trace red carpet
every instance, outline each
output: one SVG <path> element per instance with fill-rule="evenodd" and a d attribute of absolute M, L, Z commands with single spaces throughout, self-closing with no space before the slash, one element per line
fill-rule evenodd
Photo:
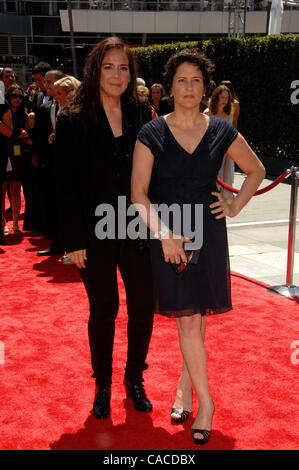
<path fill-rule="evenodd" d="M 179 374 L 180 356 L 175 321 L 155 316 L 154 330 L 148 358 L 149 368 L 145 373 L 145 386 L 154 408 L 151 414 L 138 413 L 125 397 L 122 382 L 126 351 L 126 300 L 121 280 L 119 281 L 121 305 L 118 317 L 115 344 L 111 420 L 97 421 L 91 414 L 94 391 L 94 383 L 91 374 L 87 331 L 88 311 L 87 297 L 75 267 L 61 264 L 58 257 L 38 258 L 35 252 L 47 246 L 48 241 L 26 233 L 22 236 L 12 235 L 6 238 L 6 244 L 0 248 L 0 280 L 1 284 L 0 317 L 0 345 L 5 348 L 5 359 L 1 355 L 0 368 L 1 411 L 0 449 L 99 449 L 192 450 L 199 448 L 192 443 L 190 427 L 196 414 L 196 401 L 194 405 L 193 418 L 184 425 L 173 426 L 170 422 L 169 413 L 172 406 Z M 297 303 L 266 291 L 264 285 L 233 274 L 232 285 L 234 311 L 208 318 L 206 343 L 210 386 L 216 409 L 210 442 L 202 449 L 297 449 L 299 440 L 298 385 L 299 361 L 291 361 L 291 354 L 296 360 L 296 355 L 290 344 L 299 338 L 298 325 L 299 307 Z"/>

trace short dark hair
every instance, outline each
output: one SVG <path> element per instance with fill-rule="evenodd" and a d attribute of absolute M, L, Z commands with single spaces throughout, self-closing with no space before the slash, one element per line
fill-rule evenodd
<path fill-rule="evenodd" d="M 58 80 L 64 77 L 65 77 L 65 73 L 63 71 L 56 69 L 51 69 L 45 73 L 50 73 L 51 75 L 55 75 L 56 79 Z"/>
<path fill-rule="evenodd" d="M 214 63 L 211 60 L 207 58 L 205 54 L 197 49 L 188 49 L 184 49 L 172 55 L 168 60 L 165 66 L 163 77 L 166 89 L 169 94 L 170 92 L 174 76 L 178 67 L 183 63 L 188 62 L 193 64 L 198 67 L 201 71 L 203 75 L 205 90 L 206 94 L 209 94 L 211 77 L 212 73 L 215 69 Z"/>
<path fill-rule="evenodd" d="M 46 62 L 40 62 L 34 66 L 33 70 L 32 75 L 39 73 L 40 75 L 45 76 L 47 72 L 51 70 L 52 68 L 50 64 Z"/>

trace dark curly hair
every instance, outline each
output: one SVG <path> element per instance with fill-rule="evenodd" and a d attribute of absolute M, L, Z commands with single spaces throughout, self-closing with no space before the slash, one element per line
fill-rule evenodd
<path fill-rule="evenodd" d="M 175 74 L 178 67 L 183 63 L 188 62 L 193 64 L 197 66 L 201 71 L 203 75 L 204 82 L 205 92 L 208 96 L 210 89 L 210 85 L 211 77 L 212 73 L 215 69 L 214 63 L 209 59 L 207 58 L 205 54 L 197 49 L 183 49 L 170 57 L 166 63 L 164 71 L 163 78 L 167 92 L 169 95 L 172 86 L 173 78 Z"/>
<path fill-rule="evenodd" d="M 88 55 L 84 69 L 84 73 L 82 81 L 73 100 L 73 103 L 70 109 L 71 112 L 76 113 L 80 113 L 94 121 L 98 122 L 98 110 L 101 109 L 100 88 L 99 84 L 100 78 L 101 67 L 105 54 L 112 49 L 119 49 L 125 52 L 128 58 L 131 80 L 127 88 L 121 98 L 124 103 L 132 99 L 137 100 L 136 83 L 136 64 L 134 55 L 126 44 L 119 37 L 109 37 L 99 42 Z"/>

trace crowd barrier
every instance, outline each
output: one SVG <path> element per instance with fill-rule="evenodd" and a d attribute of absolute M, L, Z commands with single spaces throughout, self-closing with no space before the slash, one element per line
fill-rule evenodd
<path fill-rule="evenodd" d="M 288 169 L 270 184 L 263 188 L 255 192 L 254 196 L 261 195 L 277 186 L 277 185 L 290 176 L 291 176 L 291 192 L 290 201 L 289 224 L 287 261 L 286 284 L 277 286 L 270 286 L 266 288 L 268 290 L 293 299 L 299 299 L 299 287 L 293 285 L 293 278 L 294 258 L 295 248 L 296 226 L 297 200 L 298 193 L 299 167 L 292 167 Z M 226 184 L 219 178 L 217 178 L 217 183 L 227 190 L 233 193 L 238 193 L 239 189 L 234 188 Z"/>

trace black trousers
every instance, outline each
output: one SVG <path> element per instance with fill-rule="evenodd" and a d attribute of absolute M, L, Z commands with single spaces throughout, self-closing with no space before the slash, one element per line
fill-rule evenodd
<path fill-rule="evenodd" d="M 22 182 L 23 192 L 25 200 L 24 223 L 23 230 L 27 230 L 34 229 L 34 172 L 34 168 L 31 161 L 32 159 L 32 152 L 24 152 L 23 158 L 22 177 Z"/>
<path fill-rule="evenodd" d="M 45 208 L 46 222 L 46 233 L 47 237 L 51 239 L 51 246 L 59 248 L 61 247 L 60 231 L 59 212 L 59 208 L 57 199 L 56 182 L 56 177 L 55 170 L 52 166 L 48 164 L 41 168 L 40 175 L 41 192 L 43 192 L 43 196 Z"/>
<path fill-rule="evenodd" d="M 127 329 L 128 343 L 126 369 L 125 376 L 132 383 L 142 380 L 142 371 L 147 354 L 153 327 L 153 296 L 150 254 L 149 247 L 142 250 L 138 249 L 138 243 L 130 240 L 97 240 L 92 243 L 92 247 L 87 249 L 87 257 L 86 268 L 79 270 L 88 295 L 90 306 L 90 315 L 88 327 L 92 366 L 97 385 L 110 385 L 112 374 L 112 361 L 115 326 L 115 320 L 118 312 L 119 302 L 117 279 L 117 266 L 118 266 L 124 282 L 127 300 L 128 322 Z"/>

